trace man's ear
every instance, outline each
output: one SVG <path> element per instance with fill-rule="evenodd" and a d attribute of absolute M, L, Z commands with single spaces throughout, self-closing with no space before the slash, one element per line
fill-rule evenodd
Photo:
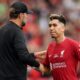
<path fill-rule="evenodd" d="M 20 13 L 18 17 L 22 20 L 24 15 L 22 14 L 24 13 Z"/>
<path fill-rule="evenodd" d="M 66 29 L 66 25 L 62 24 L 62 30 L 64 33 Z"/>
<path fill-rule="evenodd" d="M 63 30 L 65 33 L 66 28 L 64 25 Z"/>

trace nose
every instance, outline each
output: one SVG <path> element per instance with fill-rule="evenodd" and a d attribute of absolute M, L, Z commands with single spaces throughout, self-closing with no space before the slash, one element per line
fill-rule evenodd
<path fill-rule="evenodd" d="M 54 26 L 52 25 L 51 24 L 50 30 L 54 30 Z"/>
<path fill-rule="evenodd" d="M 29 16 L 25 13 L 24 12 L 24 17 L 27 18 Z"/>

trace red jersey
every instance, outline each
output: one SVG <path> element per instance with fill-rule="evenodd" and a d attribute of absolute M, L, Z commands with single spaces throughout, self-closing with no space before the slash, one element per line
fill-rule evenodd
<path fill-rule="evenodd" d="M 60 43 L 59 44 L 54 42 L 51 43 L 48 48 L 46 57 L 44 65 L 45 63 L 46 66 L 50 66 L 51 72 L 54 79 L 55 80 L 78 80 L 76 71 L 78 62 L 80 59 L 80 44 L 77 42 L 71 39 L 67 38 L 62 42 Z"/>

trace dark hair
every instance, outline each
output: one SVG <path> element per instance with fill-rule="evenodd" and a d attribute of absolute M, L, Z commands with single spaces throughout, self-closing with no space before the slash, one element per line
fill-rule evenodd
<path fill-rule="evenodd" d="M 16 13 L 16 10 L 14 8 L 10 8 L 9 13 L 9 17 L 15 19 L 17 18 L 20 13 Z"/>
<path fill-rule="evenodd" d="M 54 14 L 50 14 L 49 20 L 50 18 L 50 20 L 57 19 L 65 25 L 66 25 L 66 21 L 63 15 Z"/>

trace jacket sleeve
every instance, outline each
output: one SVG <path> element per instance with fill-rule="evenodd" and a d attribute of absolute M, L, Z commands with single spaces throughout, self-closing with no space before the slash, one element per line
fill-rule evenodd
<path fill-rule="evenodd" d="M 27 50 L 24 37 L 22 32 L 21 31 L 17 31 L 15 34 L 14 38 L 14 42 L 13 46 L 14 44 L 14 49 L 17 54 L 18 58 L 23 62 L 21 63 L 27 64 L 34 67 L 39 67 L 39 64 L 35 59 L 32 54 L 29 54 L 28 50 Z"/>

